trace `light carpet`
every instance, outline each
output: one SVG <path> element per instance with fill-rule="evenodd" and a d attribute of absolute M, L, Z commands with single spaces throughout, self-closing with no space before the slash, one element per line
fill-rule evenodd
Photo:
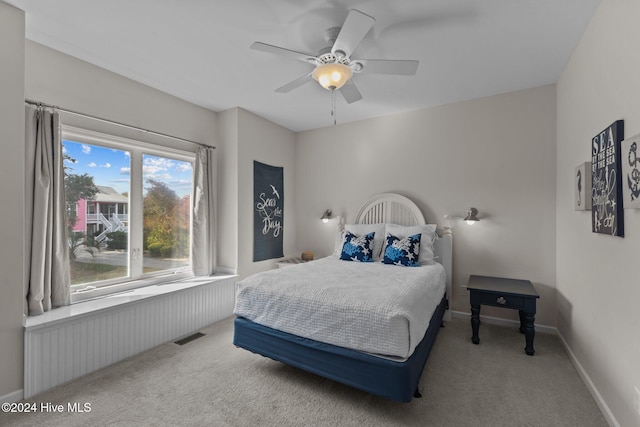
<path fill-rule="evenodd" d="M 605 420 L 556 336 L 538 333 L 535 338 L 535 357 L 524 354 L 524 337 L 515 328 L 486 324 L 480 327 L 480 346 L 470 342 L 471 329 L 468 319 L 455 318 L 441 329 L 422 377 L 420 387 L 423 397 L 408 403 L 397 403 L 359 391 L 234 347 L 232 343 L 233 319 L 229 318 L 201 330 L 206 335 L 183 346 L 167 343 L 91 374 L 40 394 L 28 400 L 38 406 L 49 403 L 66 407 L 63 413 L 44 413 L 0 414 L 0 425 L 9 426 L 360 426 L 607 426 Z M 68 413 L 69 403 L 90 404 L 90 412 Z"/>

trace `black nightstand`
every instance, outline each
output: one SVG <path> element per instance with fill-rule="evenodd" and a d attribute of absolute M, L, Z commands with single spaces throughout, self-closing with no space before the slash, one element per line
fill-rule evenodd
<path fill-rule="evenodd" d="M 534 355 L 533 343 L 535 334 L 534 324 L 536 309 L 536 300 L 540 297 L 529 280 L 523 280 L 485 276 L 471 275 L 467 287 L 470 293 L 472 336 L 473 344 L 479 344 L 479 321 L 480 308 L 481 304 L 519 310 L 520 324 L 520 332 L 525 335 L 525 351 L 527 355 Z"/>

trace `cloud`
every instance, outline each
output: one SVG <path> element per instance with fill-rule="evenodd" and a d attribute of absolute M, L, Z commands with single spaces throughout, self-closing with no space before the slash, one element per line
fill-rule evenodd
<path fill-rule="evenodd" d="M 170 179 L 171 177 L 167 172 L 176 165 L 173 160 L 165 158 L 149 156 L 145 156 L 143 159 L 143 176 L 155 179 Z"/>
<path fill-rule="evenodd" d="M 190 171 L 192 168 L 191 163 L 186 162 L 182 162 L 177 166 L 176 166 L 175 170 L 179 172 L 183 172 Z"/>
<path fill-rule="evenodd" d="M 143 174 L 146 175 L 153 175 L 160 172 L 166 171 L 168 169 L 159 166 L 145 165 L 143 167 Z"/>
<path fill-rule="evenodd" d="M 107 162 L 108 163 L 106 163 L 102 165 L 100 165 L 100 167 L 105 168 L 111 168 L 112 165 L 111 164 Z"/>
<path fill-rule="evenodd" d="M 121 167 L 120 170 L 120 174 L 126 175 L 130 175 L 130 167 Z"/>
<path fill-rule="evenodd" d="M 90 162 L 87 166 L 91 168 L 97 167 L 97 164 L 94 162 Z"/>
<path fill-rule="evenodd" d="M 81 144 L 83 154 L 89 154 L 91 151 L 91 146 L 90 146 L 86 144 Z"/>
<path fill-rule="evenodd" d="M 172 176 L 169 174 L 144 174 L 144 178 L 147 179 L 152 179 L 165 182 L 171 180 Z"/>
<path fill-rule="evenodd" d="M 158 157 L 149 156 L 145 156 L 143 162 L 144 166 L 151 166 L 161 168 L 164 170 L 167 170 L 174 166 L 174 161 L 170 159 Z"/>

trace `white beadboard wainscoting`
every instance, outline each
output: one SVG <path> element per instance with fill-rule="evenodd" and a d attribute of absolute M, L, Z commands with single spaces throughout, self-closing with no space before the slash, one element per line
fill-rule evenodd
<path fill-rule="evenodd" d="M 156 346 L 188 335 L 205 326 L 231 316 L 234 304 L 234 287 L 237 276 L 229 275 L 194 279 L 183 282 L 148 287 L 56 309 L 42 315 L 26 318 L 25 325 L 24 356 L 24 398 L 28 398 L 38 393 L 109 365 Z"/>

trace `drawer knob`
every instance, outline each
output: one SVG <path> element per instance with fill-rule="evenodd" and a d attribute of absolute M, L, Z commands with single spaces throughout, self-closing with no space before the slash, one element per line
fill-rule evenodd
<path fill-rule="evenodd" d="M 497 303 L 502 305 L 506 304 L 507 300 L 503 297 L 498 297 L 496 301 L 497 301 Z"/>

